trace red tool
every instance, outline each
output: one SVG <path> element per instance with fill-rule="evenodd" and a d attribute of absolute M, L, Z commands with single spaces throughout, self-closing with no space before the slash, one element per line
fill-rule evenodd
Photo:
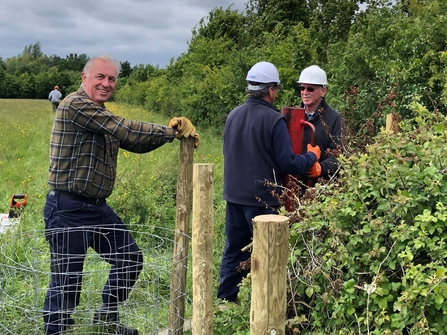
<path fill-rule="evenodd" d="M 312 146 L 315 146 L 315 128 L 313 124 L 305 120 L 305 109 L 296 107 L 282 107 L 281 114 L 285 117 L 288 129 L 288 132 L 291 139 L 293 152 L 297 154 L 302 154 L 303 132 L 303 127 L 305 126 L 310 127 L 312 131 L 311 136 L 311 142 Z M 299 185 L 299 175 L 285 175 L 285 187 L 286 205 L 285 203 L 286 210 L 290 212 L 294 210 L 294 209 L 291 203 L 291 199 L 298 194 L 299 190 L 298 183 Z M 307 181 L 311 183 L 311 180 Z"/>
<path fill-rule="evenodd" d="M 27 195 L 25 194 L 12 194 L 12 196 L 10 200 L 10 207 L 9 218 L 15 218 L 19 217 L 18 209 L 26 205 L 27 199 Z"/>

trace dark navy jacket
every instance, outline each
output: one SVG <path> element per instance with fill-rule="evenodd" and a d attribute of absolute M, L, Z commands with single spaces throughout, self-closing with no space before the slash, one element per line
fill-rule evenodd
<path fill-rule="evenodd" d="M 293 153 L 291 142 L 284 117 L 268 102 L 262 99 L 249 97 L 245 103 L 237 107 L 228 115 L 225 126 L 223 143 L 224 165 L 224 187 L 223 196 L 226 201 L 238 204 L 252 206 L 279 205 L 278 200 L 271 195 L 273 189 L 266 186 L 265 181 L 274 182 L 278 185 L 283 185 L 284 174 L 303 174 L 316 162 L 316 156 L 312 153 L 297 155 Z M 276 192 L 281 193 L 281 189 L 277 187 Z"/>
<path fill-rule="evenodd" d="M 340 114 L 329 105 L 326 102 L 324 98 L 323 98 L 313 117 L 306 120 L 313 124 L 315 128 L 315 140 L 321 151 L 321 156 L 319 161 L 322 171 L 321 177 L 328 179 L 337 172 L 339 165 L 336 157 L 332 155 L 328 155 L 327 149 L 341 149 L 342 145 L 342 118 Z M 310 143 L 311 133 L 311 129 L 308 127 L 304 127 L 303 142 L 302 152 L 307 152 L 307 144 Z M 307 184 L 307 176 L 304 175 L 300 177 L 304 184 Z M 312 181 L 315 183 L 316 179 Z"/>

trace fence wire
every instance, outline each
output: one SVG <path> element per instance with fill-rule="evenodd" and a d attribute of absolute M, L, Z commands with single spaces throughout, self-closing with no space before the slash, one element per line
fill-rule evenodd
<path fill-rule="evenodd" d="M 26 335 L 43 334 L 43 306 L 51 276 L 49 247 L 43 231 L 22 231 L 18 229 L 9 229 L 0 236 L 0 334 Z M 120 321 L 127 326 L 137 328 L 140 334 L 169 334 L 179 330 L 167 330 L 170 307 L 170 289 L 173 258 L 178 259 L 173 253 L 175 243 L 173 239 L 175 231 L 168 229 L 143 225 L 132 225 L 129 230 L 143 253 L 143 268 L 127 300 L 119 306 Z M 71 314 L 75 323 L 67 328 L 66 335 L 105 334 L 102 329 L 93 323 L 94 313 L 102 301 L 101 295 L 110 270 L 111 266 L 90 248 L 86 255 L 82 275 L 82 288 L 78 305 Z M 186 313 L 185 319 L 191 316 L 191 298 L 192 294 L 190 282 L 191 270 L 187 270 L 187 291 L 180 294 L 185 299 Z M 105 235 L 108 244 L 116 241 L 109 241 Z M 189 251 L 188 264 L 191 264 Z M 178 248 L 180 256 L 182 250 Z M 108 258 L 116 255 L 107 255 Z M 67 230 L 74 228 L 63 228 Z"/>

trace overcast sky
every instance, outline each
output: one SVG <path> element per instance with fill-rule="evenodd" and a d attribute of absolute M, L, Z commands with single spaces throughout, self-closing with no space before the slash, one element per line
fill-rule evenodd
<path fill-rule="evenodd" d="M 121 61 L 129 61 L 132 67 L 139 64 L 151 64 L 163 67 L 169 64 L 171 57 L 175 59 L 187 50 L 187 43 L 191 37 L 191 32 L 201 19 L 214 9 L 220 7 L 226 9 L 231 5 L 231 9 L 244 12 L 246 0 L 51 0 L 0 0 L 0 57 L 6 59 L 21 54 L 25 46 L 40 42 L 42 51 L 46 56 L 56 55 L 63 58 L 71 53 L 85 54 L 89 57 L 106 54 L 114 57 Z"/>

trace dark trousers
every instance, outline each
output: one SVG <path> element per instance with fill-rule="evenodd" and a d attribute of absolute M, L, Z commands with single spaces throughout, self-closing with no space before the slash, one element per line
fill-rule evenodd
<path fill-rule="evenodd" d="M 220 277 L 217 295 L 218 298 L 230 301 L 236 301 L 239 290 L 238 284 L 246 277 L 248 271 L 239 269 L 240 263 L 248 260 L 251 256 L 248 251 L 242 253 L 241 249 L 248 245 L 252 242 L 253 230 L 252 219 L 258 215 L 271 214 L 278 214 L 273 208 L 265 208 L 265 206 L 250 206 L 240 205 L 229 202 L 226 203 L 226 223 L 225 227 L 226 239 L 225 247 L 222 258 L 220 269 Z"/>
<path fill-rule="evenodd" d="M 57 109 L 59 105 L 59 102 L 51 102 L 52 106 L 52 111 L 55 112 L 56 112 Z"/>
<path fill-rule="evenodd" d="M 116 311 L 118 303 L 126 300 L 142 269 L 143 257 L 141 252 L 125 225 L 104 200 L 100 202 L 85 200 L 73 200 L 60 197 L 58 191 L 52 191 L 47 197 L 44 209 L 45 234 L 49 244 L 51 256 L 51 279 L 47 293 L 45 297 L 43 314 L 45 334 L 61 334 L 67 326 L 74 323 L 70 315 L 79 302 L 81 291 L 82 275 L 85 256 L 89 247 L 96 251 L 102 259 L 111 264 L 109 275 L 102 292 L 102 303 Z"/>

